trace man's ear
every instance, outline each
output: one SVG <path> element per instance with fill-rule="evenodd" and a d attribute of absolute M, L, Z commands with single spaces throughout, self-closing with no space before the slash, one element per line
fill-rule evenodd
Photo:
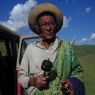
<path fill-rule="evenodd" d="M 36 23 L 35 28 L 36 26 L 36 30 L 38 33 L 38 25 Z"/>
<path fill-rule="evenodd" d="M 58 26 L 56 26 L 56 27 L 58 31 Z"/>
<path fill-rule="evenodd" d="M 56 26 L 55 34 L 56 33 L 58 32 L 58 26 Z"/>
<path fill-rule="evenodd" d="M 39 32 L 39 28 L 37 24 L 35 25 L 37 33 L 39 34 L 40 30 Z"/>

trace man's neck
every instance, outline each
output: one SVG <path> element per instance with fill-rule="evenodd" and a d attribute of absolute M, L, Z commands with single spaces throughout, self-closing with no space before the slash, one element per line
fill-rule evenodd
<path fill-rule="evenodd" d="M 49 40 L 47 40 L 43 39 L 41 43 L 40 41 L 40 45 L 41 45 L 46 48 L 48 49 L 51 45 L 53 42 L 54 44 L 55 39 Z"/>

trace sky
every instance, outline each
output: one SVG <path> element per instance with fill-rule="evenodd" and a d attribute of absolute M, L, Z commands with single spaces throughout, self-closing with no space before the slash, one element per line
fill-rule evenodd
<path fill-rule="evenodd" d="M 61 11 L 63 15 L 64 20 L 63 21 L 63 25 L 61 29 L 57 34 L 57 35 L 60 39 L 65 40 L 71 42 L 73 40 L 77 41 L 76 42 L 76 44 L 94 44 L 95 46 L 95 0 L 1 0 L 0 5 L 0 24 L 1 24 L 9 28 L 15 32 L 16 32 L 21 35 L 27 35 L 34 34 L 34 32 L 30 30 L 29 26 L 28 25 L 28 21 L 27 21 L 29 13 L 32 11 L 33 7 L 37 6 L 38 4 L 48 2 L 53 4 L 57 6 Z"/>

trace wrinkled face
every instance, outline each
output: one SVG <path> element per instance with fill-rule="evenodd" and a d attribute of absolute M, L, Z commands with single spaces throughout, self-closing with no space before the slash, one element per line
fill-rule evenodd
<path fill-rule="evenodd" d="M 42 38 L 46 40 L 50 40 L 55 38 L 56 34 L 57 25 L 55 19 L 54 21 L 54 17 L 50 15 L 44 15 L 40 17 L 39 16 L 38 23 L 37 27 L 38 25 L 37 30 L 39 32 L 39 36 L 40 34 Z"/>

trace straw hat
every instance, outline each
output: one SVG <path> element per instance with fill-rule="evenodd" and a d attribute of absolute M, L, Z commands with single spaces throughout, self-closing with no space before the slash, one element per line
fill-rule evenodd
<path fill-rule="evenodd" d="M 32 30 L 34 32 L 38 34 L 36 30 L 36 22 L 39 15 L 45 12 L 49 12 L 53 14 L 54 14 L 55 17 L 57 22 L 58 27 L 57 32 L 59 31 L 62 26 L 63 22 L 63 16 L 61 12 L 55 5 L 48 3 L 45 3 L 41 4 L 33 8 L 32 12 L 29 14 L 28 21 L 29 26 Z"/>

